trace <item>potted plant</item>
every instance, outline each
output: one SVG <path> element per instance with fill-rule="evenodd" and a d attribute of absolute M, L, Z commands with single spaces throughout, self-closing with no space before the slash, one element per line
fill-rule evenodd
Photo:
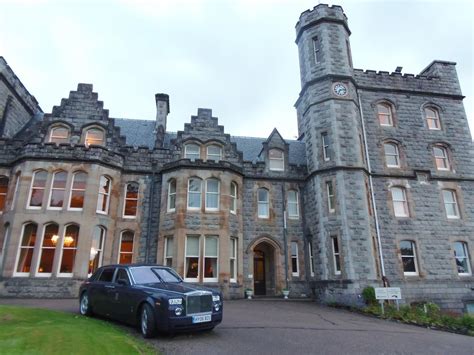
<path fill-rule="evenodd" d="M 290 291 L 288 289 L 284 288 L 282 291 L 282 293 L 284 297 L 284 299 L 288 299 L 289 293 Z"/>
<path fill-rule="evenodd" d="M 253 291 L 251 288 L 246 288 L 245 292 L 247 299 L 252 299 Z"/>

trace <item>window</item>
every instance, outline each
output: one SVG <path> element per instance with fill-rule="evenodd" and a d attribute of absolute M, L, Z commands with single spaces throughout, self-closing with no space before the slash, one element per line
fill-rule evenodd
<path fill-rule="evenodd" d="M 230 282 L 237 282 L 237 239 L 235 238 L 230 238 L 230 248 L 229 252 L 230 270 Z"/>
<path fill-rule="evenodd" d="M 401 187 L 392 187 L 391 190 L 393 205 L 394 213 L 395 217 L 409 217 L 409 212 L 405 189 Z"/>
<path fill-rule="evenodd" d="M 298 195 L 298 192 L 294 190 L 289 190 L 288 193 L 288 215 L 290 219 L 297 219 L 299 216 Z"/>
<path fill-rule="evenodd" d="M 101 129 L 93 128 L 86 131 L 85 144 L 87 147 L 91 145 L 103 145 L 104 141 L 104 133 Z"/>
<path fill-rule="evenodd" d="M 65 230 L 62 242 L 62 254 L 60 266 L 60 274 L 64 274 L 68 276 L 72 274 L 74 266 L 75 258 L 77 249 L 79 233 L 79 226 L 75 225 L 68 225 Z"/>
<path fill-rule="evenodd" d="M 167 208 L 168 212 L 172 212 L 175 211 L 176 205 L 176 181 L 177 180 L 173 179 L 169 181 L 168 186 L 168 195 Z"/>
<path fill-rule="evenodd" d="M 200 249 L 199 240 L 199 236 L 186 236 L 185 259 L 185 263 L 184 267 L 185 273 L 185 281 L 191 281 L 198 282 L 199 274 L 199 259 Z"/>
<path fill-rule="evenodd" d="M 230 205 L 230 212 L 235 214 L 237 210 L 237 194 L 238 188 L 236 183 L 234 182 L 232 182 L 230 188 L 230 200 L 231 198 Z"/>
<path fill-rule="evenodd" d="M 298 246 L 297 242 L 291 242 L 291 262 L 292 276 L 299 276 L 299 271 L 298 252 Z"/>
<path fill-rule="evenodd" d="M 67 173 L 63 171 L 58 172 L 54 173 L 51 185 L 50 198 L 49 204 L 48 208 L 53 209 L 60 209 L 63 207 L 64 203 L 65 192 L 67 179 Z"/>
<path fill-rule="evenodd" d="M 4 176 L 0 176 L 0 214 L 3 211 L 5 206 L 7 193 L 8 191 L 8 186 L 9 180 L 8 178 Z"/>
<path fill-rule="evenodd" d="M 456 192 L 453 190 L 442 190 L 444 204 L 447 218 L 453 219 L 457 219 L 461 217 L 460 216 L 456 195 Z"/>
<path fill-rule="evenodd" d="M 312 41 L 313 45 L 313 52 L 315 64 L 316 64 L 320 63 L 321 59 L 320 57 L 321 53 L 321 49 L 320 42 L 318 37 L 314 37 Z"/>
<path fill-rule="evenodd" d="M 115 274 L 115 268 L 107 268 L 103 270 L 100 276 L 98 281 L 103 282 L 112 282 L 114 274 Z"/>
<path fill-rule="evenodd" d="M 332 181 L 330 181 L 326 182 L 327 197 L 328 201 L 328 210 L 330 213 L 334 213 L 335 211 L 335 195 Z"/>
<path fill-rule="evenodd" d="M 270 149 L 269 152 L 269 169 L 275 171 L 283 171 L 284 169 L 284 152 L 278 149 Z"/>
<path fill-rule="evenodd" d="M 455 242 L 454 245 L 454 255 L 457 268 L 457 271 L 459 275 L 469 275 L 471 274 L 471 270 L 469 257 L 468 252 L 467 243 L 463 242 Z"/>
<path fill-rule="evenodd" d="M 336 236 L 332 236 L 334 237 L 331 237 L 332 243 L 333 261 L 334 273 L 336 275 L 340 275 L 341 273 L 340 250 L 339 252 L 339 249 L 338 240 Z"/>
<path fill-rule="evenodd" d="M 269 193 L 267 189 L 261 188 L 257 191 L 258 197 L 258 217 L 261 218 L 269 218 Z"/>
<path fill-rule="evenodd" d="M 115 282 L 118 284 L 120 280 L 125 285 L 130 285 L 130 280 L 126 270 L 122 268 L 118 269 Z"/>
<path fill-rule="evenodd" d="M 324 161 L 329 161 L 330 159 L 330 139 L 327 132 L 325 132 L 321 134 L 322 149 L 323 157 Z"/>
<path fill-rule="evenodd" d="M 447 149 L 441 146 L 436 146 L 434 147 L 433 148 L 433 153 L 437 170 L 450 170 L 450 166 L 447 151 Z"/>
<path fill-rule="evenodd" d="M 310 265 L 310 271 L 311 277 L 313 277 L 315 276 L 314 267 L 314 261 L 313 250 L 312 241 L 310 241 L 308 242 Z"/>
<path fill-rule="evenodd" d="M 205 209 L 208 210 L 218 210 L 219 208 L 219 196 L 220 184 L 218 180 L 214 179 L 209 179 L 207 180 L 206 181 L 206 194 Z"/>
<path fill-rule="evenodd" d="M 102 266 L 103 249 L 106 231 L 103 227 L 96 226 L 94 229 L 92 239 L 92 243 L 90 251 L 89 263 L 88 274 L 90 275 L 94 272 L 100 267 Z"/>
<path fill-rule="evenodd" d="M 136 217 L 137 213 L 138 198 L 139 188 L 139 184 L 135 182 L 131 182 L 126 185 L 125 192 L 124 208 L 123 215 L 126 218 L 132 218 Z"/>
<path fill-rule="evenodd" d="M 204 246 L 204 282 L 218 282 L 218 255 L 219 251 L 218 244 L 218 237 L 214 236 L 206 236 Z"/>
<path fill-rule="evenodd" d="M 36 241 L 37 231 L 37 224 L 33 223 L 28 223 L 23 226 L 22 236 L 19 253 L 16 270 L 17 273 L 22 274 L 26 276 L 30 272 L 33 254 Z"/>
<path fill-rule="evenodd" d="M 119 261 L 118 259 L 119 264 L 128 264 L 132 263 L 133 258 L 134 242 L 134 233 L 131 231 L 125 231 L 121 233 L 120 245 L 119 256 Z"/>
<path fill-rule="evenodd" d="M 188 208 L 191 209 L 200 209 L 201 207 L 201 200 L 202 182 L 200 179 L 196 178 L 191 178 L 188 182 Z"/>
<path fill-rule="evenodd" d="M 394 167 L 399 168 L 400 166 L 400 160 L 398 147 L 396 144 L 392 143 L 386 143 L 385 142 L 384 147 L 386 166 L 389 167 Z"/>
<path fill-rule="evenodd" d="M 216 145 L 211 145 L 207 147 L 207 160 L 209 160 L 220 161 L 222 157 L 222 148 Z"/>
<path fill-rule="evenodd" d="M 52 272 L 54 258 L 57 242 L 59 238 L 59 226 L 54 223 L 45 226 L 43 234 L 43 238 L 40 253 L 39 259 L 39 263 L 37 271 L 38 274 L 43 274 L 40 276 L 50 276 Z"/>
<path fill-rule="evenodd" d="M 200 157 L 200 146 L 196 144 L 186 144 L 185 147 L 185 158 L 188 159 L 192 160 L 199 159 Z"/>
<path fill-rule="evenodd" d="M 400 241 L 400 247 L 402 263 L 403 267 L 404 275 L 418 275 L 418 269 L 416 257 L 416 253 L 415 242 L 407 240 Z"/>
<path fill-rule="evenodd" d="M 73 176 L 71 187 L 69 207 L 70 210 L 82 210 L 84 203 L 85 194 L 87 178 L 87 174 L 84 172 L 76 172 Z"/>
<path fill-rule="evenodd" d="M 107 177 L 103 175 L 100 178 L 99 184 L 99 188 L 97 206 L 97 210 L 95 210 L 99 213 L 107 214 L 108 212 L 109 206 L 110 194 L 111 180 Z"/>
<path fill-rule="evenodd" d="M 11 205 L 10 210 L 14 210 L 18 193 L 20 183 L 21 173 L 17 173 L 16 176 L 14 191 Z"/>
<path fill-rule="evenodd" d="M 392 111 L 391 106 L 387 104 L 378 104 L 377 107 L 377 112 L 380 126 L 393 126 L 393 122 Z"/>
<path fill-rule="evenodd" d="M 63 143 L 69 143 L 69 129 L 63 126 L 58 126 L 51 128 L 50 132 L 49 141 L 49 142 L 58 144 Z"/>
<path fill-rule="evenodd" d="M 173 237 L 165 237 L 164 242 L 164 264 L 167 266 L 172 267 L 173 251 L 174 251 L 173 246 Z"/>
<path fill-rule="evenodd" d="M 430 130 L 440 130 L 441 128 L 438 110 L 431 107 L 426 107 L 424 110 L 426 122 L 427 122 L 427 125 Z"/>
<path fill-rule="evenodd" d="M 47 179 L 48 173 L 43 170 L 39 170 L 34 173 L 31 187 L 30 189 L 29 208 L 41 208 Z"/>

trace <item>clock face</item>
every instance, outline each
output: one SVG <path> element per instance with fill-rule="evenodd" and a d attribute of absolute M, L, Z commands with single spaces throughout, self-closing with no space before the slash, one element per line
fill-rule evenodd
<path fill-rule="evenodd" d="M 333 90 L 336 95 L 341 96 L 346 96 L 348 91 L 346 86 L 344 84 L 340 83 L 336 83 L 333 87 Z"/>

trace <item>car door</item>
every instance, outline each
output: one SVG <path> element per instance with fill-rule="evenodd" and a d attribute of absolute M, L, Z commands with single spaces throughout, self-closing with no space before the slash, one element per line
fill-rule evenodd
<path fill-rule="evenodd" d="M 110 315 L 112 307 L 111 308 L 110 299 L 114 296 L 110 293 L 115 289 L 115 285 L 113 282 L 116 269 L 113 267 L 105 267 L 97 281 L 93 296 L 93 305 L 94 311 L 100 314 L 105 315 Z"/>
<path fill-rule="evenodd" d="M 135 308 L 137 303 L 138 291 L 132 288 L 130 278 L 126 269 L 124 268 L 118 268 L 114 279 L 115 288 L 113 291 L 114 296 L 111 302 L 111 311 L 114 318 L 129 323 L 134 321 L 136 312 Z"/>

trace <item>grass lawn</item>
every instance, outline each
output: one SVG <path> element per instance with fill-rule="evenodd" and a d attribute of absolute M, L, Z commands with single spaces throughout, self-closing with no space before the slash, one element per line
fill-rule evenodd
<path fill-rule="evenodd" d="M 102 354 L 155 354 L 156 352 L 151 346 L 127 333 L 114 324 L 101 320 L 84 317 L 79 315 L 39 309 L 0 305 L 0 354 L 7 354 Z"/>

